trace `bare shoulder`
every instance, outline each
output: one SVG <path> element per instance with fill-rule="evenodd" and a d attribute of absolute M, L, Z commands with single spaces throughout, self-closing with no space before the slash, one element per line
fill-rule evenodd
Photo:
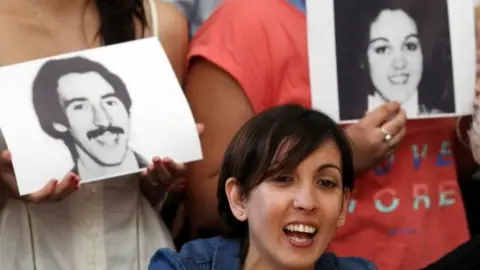
<path fill-rule="evenodd" d="M 183 13 L 173 5 L 169 3 L 162 1 L 156 0 L 156 6 L 158 17 L 158 28 L 161 41 L 162 40 L 169 39 L 173 39 L 187 43 L 188 43 L 188 25 L 187 20 Z"/>
<path fill-rule="evenodd" d="M 173 5 L 159 0 L 155 0 L 156 6 L 159 39 L 180 82 L 183 82 L 184 68 L 186 56 L 188 48 L 189 37 L 188 32 L 188 24 L 186 19 L 179 9 L 178 9 Z"/>

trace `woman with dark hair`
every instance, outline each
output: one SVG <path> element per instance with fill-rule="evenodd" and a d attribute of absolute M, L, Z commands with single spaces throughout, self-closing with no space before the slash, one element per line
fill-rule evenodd
<path fill-rule="evenodd" d="M 340 117 L 344 120 L 360 119 L 367 112 L 388 101 L 398 101 L 406 112 L 407 117 L 443 113 L 453 113 L 455 109 L 453 91 L 453 85 L 448 17 L 446 1 L 374 0 L 364 3 L 347 0 L 335 1 L 335 27 L 337 40 L 338 78 L 340 109 Z"/>
<path fill-rule="evenodd" d="M 325 251 L 336 230 L 344 224 L 348 200 L 354 184 L 353 158 L 349 143 L 342 130 L 327 116 L 319 112 L 296 105 L 286 105 L 268 109 L 249 120 L 232 139 L 225 153 L 218 183 L 218 211 L 228 230 L 225 236 L 192 241 L 184 245 L 179 254 L 165 248 L 159 250 L 153 258 L 149 270 L 187 269 L 232 269 L 376 269 L 372 263 L 358 258 L 340 258 Z"/>
<path fill-rule="evenodd" d="M 338 230 L 328 249 L 338 255 L 361 257 L 373 261 L 381 269 L 395 269 L 404 270 L 419 269 L 431 263 L 469 238 L 463 203 L 456 176 L 457 162 L 452 161 L 455 150 L 451 148 L 455 122 L 454 118 L 428 119 L 406 121 L 404 111 L 396 101 L 382 105 L 365 115 L 356 123 L 344 128 L 352 145 L 356 177 L 356 186 L 348 207 L 348 223 Z M 187 59 L 187 69 L 185 92 L 195 118 L 208 127 L 202 135 L 203 160 L 188 165 L 185 209 L 193 232 L 202 237 L 218 235 L 224 229 L 216 209 L 218 204 L 216 193 L 223 154 L 233 136 L 247 120 L 268 108 L 287 103 L 293 103 L 308 107 L 312 106 L 307 44 L 306 0 L 231 0 L 222 2 L 211 16 L 202 25 L 192 40 Z M 371 1 L 356 1 L 344 8 L 363 10 L 356 5 L 366 5 Z M 422 5 L 426 2 L 441 6 L 443 1 L 412 1 L 411 4 Z M 361 87 L 352 84 L 351 101 L 361 101 L 352 94 Z M 355 28 L 353 19 L 347 17 L 349 27 Z M 435 30 L 437 26 L 432 24 L 432 34 L 438 34 Z M 335 5 L 342 0 L 334 0 Z"/>
<path fill-rule="evenodd" d="M 61 181 L 51 180 L 44 189 L 27 196 L 19 197 L 12 165 L 10 151 L 1 152 L 0 167 L 0 262 L 2 269 L 36 270 L 57 270 L 114 269 L 119 270 L 146 269 L 151 256 L 159 246 L 173 247 L 170 232 L 159 218 L 154 206 L 160 206 L 166 190 L 172 182 L 183 177 L 183 166 L 168 159 L 155 158 L 143 174 L 126 177 L 112 181 L 103 181 L 84 185 L 79 189 L 79 177 L 71 172 Z M 183 80 L 184 63 L 188 39 L 187 24 L 182 14 L 171 5 L 155 0 L 61 0 L 43 0 L 39 1 L 21 0 L 0 0 L 0 30 L 4 38 L 0 45 L 0 65 L 7 65 L 100 46 L 114 44 L 152 36 L 158 37 L 175 71 L 179 81 Z"/>

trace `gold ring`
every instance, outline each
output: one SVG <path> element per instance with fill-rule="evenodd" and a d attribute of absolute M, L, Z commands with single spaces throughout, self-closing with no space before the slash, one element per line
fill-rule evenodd
<path fill-rule="evenodd" d="M 388 143 L 392 138 L 392 135 L 386 131 L 382 126 L 380 129 L 384 137 L 384 141 Z"/>

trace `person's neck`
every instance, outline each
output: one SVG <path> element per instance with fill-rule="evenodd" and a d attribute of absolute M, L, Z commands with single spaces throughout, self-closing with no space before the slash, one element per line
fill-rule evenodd
<path fill-rule="evenodd" d="M 123 160 L 120 164 L 109 166 L 102 165 L 93 159 L 80 148 L 76 147 L 77 148 L 78 156 L 76 163 L 78 170 L 79 176 L 83 179 L 91 179 L 109 175 L 116 175 L 122 172 L 128 172 L 133 171 L 139 169 L 139 165 L 135 155 L 131 149 L 128 149 L 126 154 Z"/>

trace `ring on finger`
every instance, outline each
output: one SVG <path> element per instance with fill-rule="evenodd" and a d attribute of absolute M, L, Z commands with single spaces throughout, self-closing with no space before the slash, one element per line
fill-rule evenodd
<path fill-rule="evenodd" d="M 380 127 L 380 131 L 382 132 L 384 141 L 388 143 L 392 138 L 392 135 L 383 128 L 385 127 Z"/>
<path fill-rule="evenodd" d="M 393 152 L 393 150 L 395 147 L 394 143 L 391 141 L 393 137 L 390 133 L 386 131 L 384 127 L 380 127 L 380 129 L 383 135 L 383 139 L 386 144 L 388 145 L 389 151 L 389 152 Z"/>

